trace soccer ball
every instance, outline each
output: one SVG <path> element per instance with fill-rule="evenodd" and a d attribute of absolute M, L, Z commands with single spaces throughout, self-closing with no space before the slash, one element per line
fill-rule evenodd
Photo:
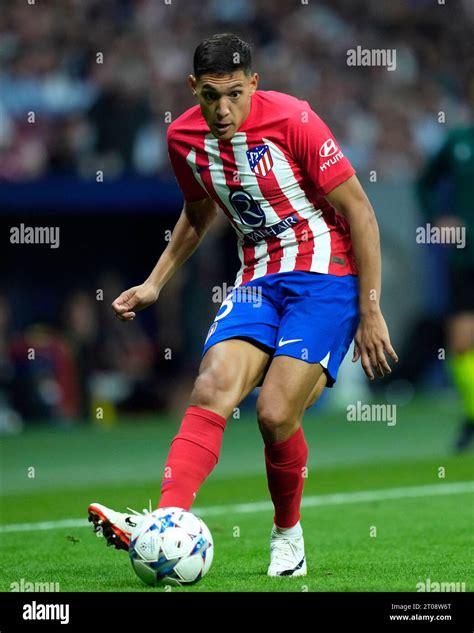
<path fill-rule="evenodd" d="M 159 508 L 147 515 L 131 535 L 129 551 L 132 566 L 141 580 L 150 585 L 189 585 L 197 582 L 209 571 L 213 558 L 213 540 L 210 532 L 205 523 L 192 513 L 176 507 Z"/>

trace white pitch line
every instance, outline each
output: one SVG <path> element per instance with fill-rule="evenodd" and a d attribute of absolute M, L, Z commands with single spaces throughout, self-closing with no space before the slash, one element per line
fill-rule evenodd
<path fill-rule="evenodd" d="M 443 483 L 430 485 L 341 493 L 304 497 L 302 501 L 302 507 L 315 507 L 379 501 L 385 501 L 397 499 L 414 498 L 474 492 L 474 481 L 464 481 L 466 482 Z M 33 523 L 27 523 L 9 524 L 0 526 L 0 533 L 11 533 L 70 528 L 79 528 L 92 526 L 86 519 L 63 519 L 61 520 Z M 203 517 L 231 513 L 249 513 L 273 510 L 273 505 L 271 501 L 263 501 L 250 503 L 193 508 L 193 512 Z"/>

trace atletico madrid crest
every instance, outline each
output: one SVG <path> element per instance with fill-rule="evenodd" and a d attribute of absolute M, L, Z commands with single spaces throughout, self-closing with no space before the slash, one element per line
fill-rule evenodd
<path fill-rule="evenodd" d="M 251 149 L 246 152 L 250 167 L 255 174 L 259 176 L 266 176 L 271 170 L 273 166 L 273 161 L 269 146 L 265 144 L 266 145 L 260 145 Z"/>

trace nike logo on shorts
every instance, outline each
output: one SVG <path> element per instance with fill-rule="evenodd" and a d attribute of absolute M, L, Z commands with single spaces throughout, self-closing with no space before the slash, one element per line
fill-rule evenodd
<path fill-rule="evenodd" d="M 298 338 L 300 339 L 292 339 L 284 340 L 282 336 L 278 344 L 279 347 L 281 347 L 290 343 L 300 342 L 304 339 Z"/>

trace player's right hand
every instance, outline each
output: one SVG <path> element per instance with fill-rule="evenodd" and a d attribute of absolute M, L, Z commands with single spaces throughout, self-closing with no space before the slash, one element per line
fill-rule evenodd
<path fill-rule="evenodd" d="M 117 318 L 123 321 L 130 321 L 134 319 L 138 310 L 141 310 L 153 304 L 158 299 L 159 293 L 159 289 L 152 284 L 146 282 L 142 284 L 131 288 L 123 292 L 112 304 L 112 308 Z"/>

